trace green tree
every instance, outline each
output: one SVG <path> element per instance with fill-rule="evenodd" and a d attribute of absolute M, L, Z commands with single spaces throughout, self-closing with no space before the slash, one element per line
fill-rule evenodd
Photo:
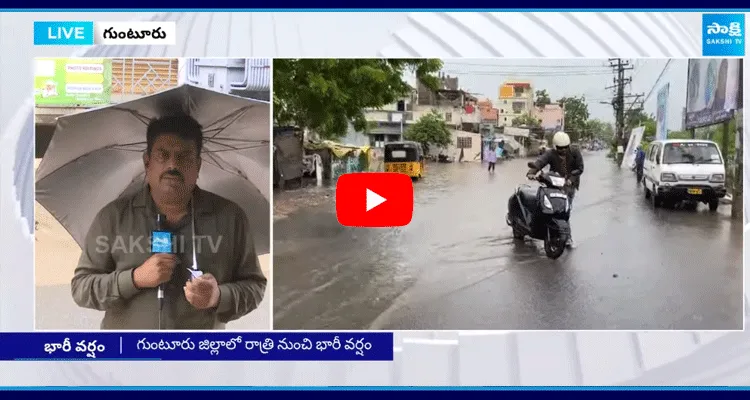
<path fill-rule="evenodd" d="M 625 114 L 625 138 L 628 138 L 632 129 L 639 127 L 644 127 L 644 132 L 642 137 L 641 144 L 645 147 L 652 141 L 653 141 L 656 135 L 656 117 L 652 114 L 648 114 L 638 108 L 637 110 L 627 110 Z"/>
<path fill-rule="evenodd" d="M 394 103 L 410 94 L 413 88 L 403 80 L 404 72 L 411 71 L 428 87 L 434 90 L 439 88 L 440 80 L 437 75 L 443 64 L 441 60 L 435 59 L 278 59 L 274 61 L 273 76 L 273 88 L 274 124 L 279 125 L 291 125 L 312 130 L 325 138 L 333 139 L 346 135 L 350 122 L 357 131 L 367 131 L 368 124 L 363 110 L 375 109 Z"/>
<path fill-rule="evenodd" d="M 417 142 L 421 144 L 424 150 L 425 154 L 429 154 L 430 147 L 444 148 L 452 143 L 452 134 L 446 125 L 442 114 L 434 109 L 429 113 L 423 114 L 416 122 L 408 127 L 404 135 L 405 139 Z"/>
<path fill-rule="evenodd" d="M 723 124 L 717 124 L 699 130 L 695 133 L 697 138 L 704 138 L 716 142 L 720 149 L 723 151 L 724 147 L 724 143 Z M 724 154 L 724 157 L 733 161 L 736 150 L 736 121 L 734 117 L 729 120 L 729 134 L 727 138 L 727 154 Z"/>
<path fill-rule="evenodd" d="M 591 139 L 597 138 L 597 139 L 608 142 L 612 140 L 614 133 L 614 129 L 611 123 L 599 120 L 600 119 L 591 119 L 586 121 L 586 126 L 585 133 L 584 137 Z"/>
<path fill-rule="evenodd" d="M 523 126 L 530 127 L 538 127 L 542 125 L 539 119 L 531 114 L 532 113 L 527 112 L 517 117 L 512 120 L 512 126 L 517 127 Z"/>
<path fill-rule="evenodd" d="M 537 107 L 541 107 L 552 103 L 551 99 L 546 89 L 544 90 L 538 90 L 534 93 L 536 98 L 534 104 Z"/>
<path fill-rule="evenodd" d="M 564 107 L 564 128 L 574 142 L 580 139 L 586 131 L 586 124 L 589 117 L 589 111 L 585 96 L 578 97 L 574 96 L 572 97 L 564 97 L 558 100 L 557 103 Z"/>
<path fill-rule="evenodd" d="M 641 126 L 646 126 L 646 132 L 644 133 L 644 137 L 648 135 L 654 136 L 656 132 L 655 127 L 655 122 L 656 120 L 654 115 L 645 113 L 642 109 L 631 109 L 625 111 L 625 132 L 628 132 L 634 128 Z M 653 131 L 651 131 L 652 126 L 653 124 Z"/>

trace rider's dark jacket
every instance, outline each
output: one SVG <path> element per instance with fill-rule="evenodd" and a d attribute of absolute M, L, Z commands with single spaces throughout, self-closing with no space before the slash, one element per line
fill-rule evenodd
<path fill-rule="evenodd" d="M 534 163 L 536 167 L 529 172 L 533 173 L 538 171 L 549 165 L 550 172 L 555 172 L 571 181 L 572 185 L 575 189 L 579 189 L 580 185 L 580 176 L 584 170 L 584 166 L 583 157 L 579 149 L 571 146 L 565 156 L 561 156 L 555 149 L 550 149 L 540 155 Z M 570 173 L 577 170 L 580 171 L 576 176 Z"/>

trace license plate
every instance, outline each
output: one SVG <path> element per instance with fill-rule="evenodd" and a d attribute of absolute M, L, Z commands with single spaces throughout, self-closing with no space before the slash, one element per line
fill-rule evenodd
<path fill-rule="evenodd" d="M 689 189 L 687 190 L 688 194 L 695 195 L 701 195 L 702 193 L 702 189 Z"/>

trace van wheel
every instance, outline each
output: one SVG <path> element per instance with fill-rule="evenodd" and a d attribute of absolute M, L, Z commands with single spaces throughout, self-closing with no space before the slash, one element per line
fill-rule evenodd
<path fill-rule="evenodd" d="M 717 210 L 719 205 L 719 200 L 718 198 L 714 198 L 714 199 L 709 200 L 708 204 L 709 206 L 709 210 L 713 212 Z"/>
<path fill-rule="evenodd" d="M 644 196 L 646 200 L 649 200 L 651 196 L 651 192 L 646 185 L 644 181 L 643 187 L 644 191 Z"/>
<path fill-rule="evenodd" d="M 651 198 L 652 206 L 655 208 L 659 208 L 662 204 L 662 200 L 660 196 L 655 193 L 651 193 Z"/>

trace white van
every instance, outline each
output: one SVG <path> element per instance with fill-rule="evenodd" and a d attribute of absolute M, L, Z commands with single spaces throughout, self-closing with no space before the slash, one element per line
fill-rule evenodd
<path fill-rule="evenodd" d="M 726 177 L 724 161 L 720 150 L 716 143 L 708 140 L 695 140 L 676 139 L 652 141 L 646 153 L 643 184 L 646 198 L 651 200 L 654 207 L 659 207 L 663 205 L 673 205 L 680 201 L 701 202 L 706 203 L 713 212 L 718 208 L 719 200 L 726 195 L 725 181 Z"/>

